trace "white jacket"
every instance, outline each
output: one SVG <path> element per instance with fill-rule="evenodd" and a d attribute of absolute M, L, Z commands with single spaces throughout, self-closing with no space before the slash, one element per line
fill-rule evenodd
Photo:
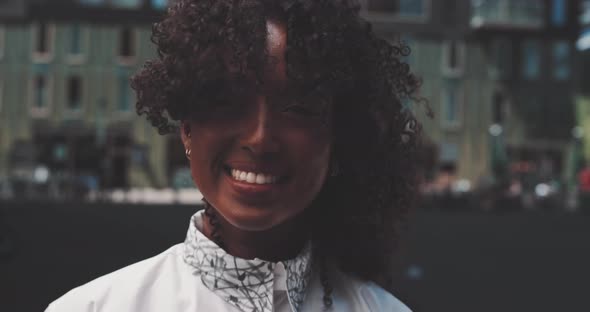
<path fill-rule="evenodd" d="M 72 290 L 49 305 L 45 312 L 197 312 L 203 311 L 252 312 L 312 312 L 323 311 L 323 293 L 316 266 L 312 264 L 311 249 L 309 243 L 296 258 L 278 263 L 267 262 L 259 259 L 247 260 L 234 257 L 226 253 L 198 230 L 202 224 L 202 211 L 193 216 L 185 242 L 174 246 L 158 255 L 104 276 Z M 332 295 L 333 311 L 378 311 L 411 312 L 404 304 L 374 283 L 362 281 L 339 272 L 330 272 L 330 281 L 334 289 Z"/>

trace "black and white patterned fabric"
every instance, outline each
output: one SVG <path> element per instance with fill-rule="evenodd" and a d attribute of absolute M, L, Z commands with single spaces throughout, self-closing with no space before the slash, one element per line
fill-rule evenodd
<path fill-rule="evenodd" d="M 273 292 L 277 287 L 275 283 L 275 268 L 279 264 L 258 259 L 247 260 L 235 257 L 229 254 L 199 231 L 196 224 L 201 224 L 202 212 L 199 212 L 192 217 L 184 246 L 184 261 L 195 268 L 195 275 L 199 275 L 204 285 L 227 302 L 245 312 L 273 312 Z M 286 272 L 286 289 L 290 305 L 293 311 L 299 311 L 305 298 L 306 289 L 310 281 L 312 265 L 311 243 L 308 243 L 296 258 L 282 262 Z"/>

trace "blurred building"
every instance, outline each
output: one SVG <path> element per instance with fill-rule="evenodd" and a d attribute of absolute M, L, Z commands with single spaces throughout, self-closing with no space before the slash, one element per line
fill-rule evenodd
<path fill-rule="evenodd" d="M 361 0 L 363 15 L 369 19 L 380 34 L 391 41 L 402 40 L 411 46 L 412 54 L 406 59 L 424 81 L 421 93 L 435 113 L 434 121 L 424 118 L 424 107 L 412 107 L 422 119 L 431 142 L 426 153 L 431 178 L 441 171 L 468 179 L 473 183 L 512 172 L 535 169 L 547 177 L 561 175 L 571 141 L 571 130 L 574 124 L 574 92 L 577 63 L 575 46 L 578 32 L 579 1 L 553 0 Z M 127 80 L 145 60 L 154 57 L 154 48 L 150 41 L 151 24 L 163 14 L 167 0 L 5 0 L 0 2 L 0 176 L 30 177 L 36 166 L 43 165 L 53 177 L 76 178 L 108 188 L 154 186 L 164 186 L 174 183 L 177 173 L 186 175 L 184 154 L 178 137 L 160 135 L 142 118 L 137 118 L 134 108 L 135 98 Z M 47 177 L 42 169 L 36 177 Z"/>
<path fill-rule="evenodd" d="M 408 59 L 411 66 L 425 80 L 420 94 L 427 99 L 435 114 L 434 121 L 423 118 L 426 132 L 432 141 L 431 153 L 435 153 L 431 167 L 432 177 L 440 170 L 456 171 L 456 175 L 476 183 L 490 177 L 500 178 L 523 171 L 533 171 L 547 179 L 561 176 L 567 153 L 572 143 L 571 130 L 574 124 L 575 45 L 577 37 L 579 1 L 548 0 L 362 0 L 364 13 L 384 37 L 391 40 L 403 40 L 411 46 L 412 53 Z M 418 117 L 425 117 L 419 105 L 415 107 Z"/>
<path fill-rule="evenodd" d="M 24 14 L 25 3 L 20 0 L 4 0 L 0 2 L 0 18 L 4 20 L 5 19 L 14 19 L 22 17 Z"/>
<path fill-rule="evenodd" d="M 590 160 L 590 84 L 587 83 L 590 81 L 590 1 L 584 0 L 581 7 L 580 18 L 579 18 L 581 26 L 580 36 L 577 42 L 577 47 L 579 54 L 579 66 L 580 70 L 579 81 L 577 85 L 577 94 L 576 105 L 577 121 L 579 126 L 578 131 L 578 135 L 583 143 L 583 149 L 582 154 L 586 160 Z"/>
<path fill-rule="evenodd" d="M 30 0 L 0 1 L 0 174 L 13 178 L 50 177 L 75 185 L 80 183 L 92 187 L 122 188 L 132 186 L 165 186 L 176 164 L 182 166 L 183 151 L 177 138 L 160 136 L 145 120 L 136 116 L 134 94 L 129 86 L 129 77 L 148 59 L 154 57 L 155 52 L 150 40 L 152 22 L 164 13 L 166 1 L 158 0 Z M 45 170 L 35 171 L 40 166 Z"/>

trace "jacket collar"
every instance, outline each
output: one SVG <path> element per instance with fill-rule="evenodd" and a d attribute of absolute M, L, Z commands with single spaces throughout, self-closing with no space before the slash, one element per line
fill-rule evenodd
<path fill-rule="evenodd" d="M 282 289 L 287 291 L 289 302 L 293 311 L 299 311 L 305 297 L 305 291 L 310 281 L 312 265 L 311 243 L 308 242 L 299 255 L 292 259 L 279 262 L 272 262 L 256 259 L 247 260 L 235 257 L 227 253 L 215 243 L 206 237 L 200 230 L 202 222 L 203 210 L 192 216 L 184 246 L 184 261 L 193 267 L 205 286 L 229 303 L 242 311 L 273 312 L 273 289 Z M 281 266 L 285 269 L 286 279 L 277 276 Z M 275 278 L 282 285 L 275 285 Z"/>

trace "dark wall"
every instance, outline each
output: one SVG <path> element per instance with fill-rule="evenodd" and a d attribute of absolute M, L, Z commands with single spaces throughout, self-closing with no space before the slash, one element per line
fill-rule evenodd
<path fill-rule="evenodd" d="M 11 251 L 0 255 L 0 311 L 30 312 L 43 311 L 48 304 L 70 289 L 112 271 L 162 252 L 173 245 L 183 241 L 187 231 L 190 217 L 198 208 L 183 206 L 114 206 L 71 204 L 66 205 L 46 204 L 9 204 L 0 202 L 0 237 L 4 237 L 0 250 Z"/>
<path fill-rule="evenodd" d="M 393 287 L 395 294 L 416 312 L 430 311 L 477 312 L 496 311 L 590 311 L 590 302 L 586 299 L 590 277 L 590 217 L 577 214 L 556 214 L 518 213 L 497 215 L 469 212 L 444 213 L 440 212 L 421 212 L 410 218 L 401 251 L 395 264 L 397 269 Z M 154 255 L 184 240 L 190 217 L 198 207 L 176 206 L 141 206 L 26 204 L 0 203 L 0 311 L 34 312 L 43 311 L 47 304 L 72 288 L 104 274 Z M 350 257 L 361 256 L 351 248 Z"/>

